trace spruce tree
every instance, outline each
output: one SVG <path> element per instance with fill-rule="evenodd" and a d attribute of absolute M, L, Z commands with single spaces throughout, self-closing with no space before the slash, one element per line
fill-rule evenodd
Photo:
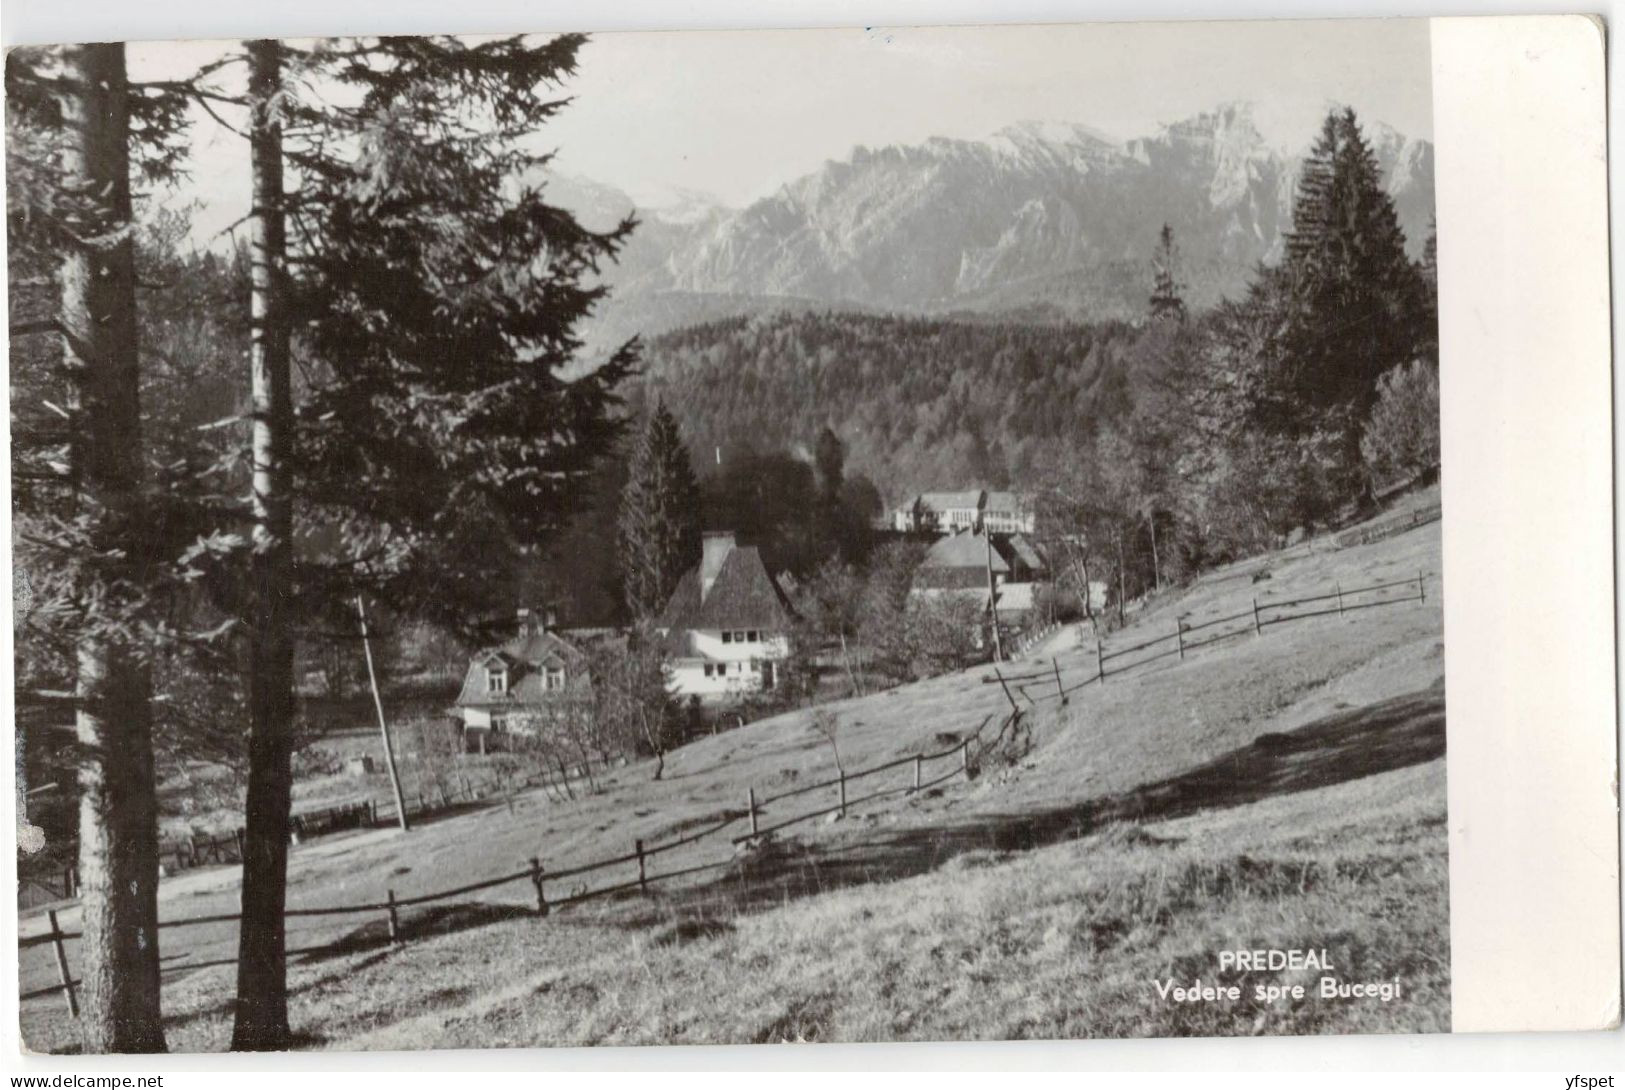
<path fill-rule="evenodd" d="M 1405 253 L 1405 239 L 1391 200 L 1383 188 L 1381 171 L 1351 108 L 1329 115 L 1301 175 L 1283 271 L 1288 294 L 1286 321 L 1276 345 L 1283 391 L 1296 405 L 1300 430 L 1324 423 L 1327 413 L 1340 413 L 1348 422 L 1340 428 L 1355 431 L 1375 400 L 1377 377 L 1410 359 L 1425 339 L 1428 316 L 1423 275 Z"/>
<path fill-rule="evenodd" d="M 1181 320 L 1185 317 L 1186 311 L 1182 295 L 1182 286 L 1176 276 L 1177 253 L 1171 226 L 1165 222 L 1160 232 L 1158 245 L 1153 257 L 1153 287 L 1149 302 L 1151 318 L 1155 321 L 1166 318 Z"/>
<path fill-rule="evenodd" d="M 185 103 L 129 83 L 122 43 L 14 50 L 7 59 L 9 285 L 12 306 L 11 349 L 13 525 L 17 570 L 27 576 L 32 606 L 17 624 L 19 677 L 73 689 L 77 802 L 81 912 L 79 1029 L 86 1052 L 153 1052 L 165 1049 L 160 1009 L 157 806 L 153 744 L 153 651 L 176 640 L 165 609 L 175 589 L 163 562 L 182 527 L 164 481 L 145 456 L 132 199 L 132 177 L 155 180 L 172 176 Z"/>
<path fill-rule="evenodd" d="M 297 709 L 291 665 L 299 629 L 349 627 L 356 592 L 385 600 L 396 616 L 427 619 L 470 635 L 495 605 L 511 610 L 513 585 L 499 576 L 516 553 L 538 552 L 585 502 L 588 476 L 620 437 L 617 388 L 637 359 L 633 342 L 573 379 L 581 343 L 573 330 L 608 290 L 589 281 L 617 252 L 635 224 L 629 218 L 605 233 L 589 230 L 547 200 L 540 184 L 549 156 L 527 150 L 534 135 L 568 101 L 551 93 L 574 69 L 580 34 L 546 39 L 354 38 L 302 46 L 280 41 L 249 44 L 249 93 L 234 99 L 196 78 L 181 85 L 216 108 L 243 108 L 253 178 L 254 260 L 251 442 L 253 481 L 236 513 L 187 553 L 186 562 L 249 641 L 247 684 L 251 706 L 250 783 L 234 1048 L 288 1047 L 284 926 L 290 737 Z"/>
<path fill-rule="evenodd" d="M 635 618 L 649 618 L 664 608 L 683 573 L 697 561 L 700 549 L 700 492 L 677 422 L 666 406 L 658 403 L 633 445 L 628 481 L 622 494 L 618 524 L 618 544 L 626 603 Z"/>

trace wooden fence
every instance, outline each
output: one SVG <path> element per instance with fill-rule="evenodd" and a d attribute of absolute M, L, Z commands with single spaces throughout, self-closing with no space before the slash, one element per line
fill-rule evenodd
<path fill-rule="evenodd" d="M 1032 707 L 1049 698 L 1066 705 L 1070 693 L 1091 684 L 1103 684 L 1110 676 L 1175 655 L 1180 657 L 1228 638 L 1249 634 L 1260 637 L 1269 625 L 1384 605 L 1426 600 L 1426 575 L 1419 572 L 1417 578 L 1353 588 L 1335 587 L 1331 592 L 1292 599 L 1253 602 L 1249 611 L 1192 625 L 1177 620 L 1174 633 L 1109 650 L 1096 642 L 1096 673 L 1067 687 L 1057 660 L 1051 659 L 1050 669 L 1022 675 L 1005 674 L 998 668 L 983 682 L 1000 684 L 1010 708 L 989 736 L 994 716 L 985 717 L 974 731 L 947 748 L 909 755 L 872 767 L 767 796 L 748 788 L 742 808 L 701 829 L 652 845 L 638 838 L 627 854 L 550 871 L 536 855 L 521 869 L 460 887 L 402 899 L 390 888 L 384 901 L 349 905 L 286 909 L 285 917 L 376 915 L 384 917 L 391 942 L 405 942 L 400 916 L 403 910 L 515 883 L 529 882 L 534 891 L 537 916 L 546 917 L 553 909 L 604 896 L 647 891 L 652 883 L 682 878 L 734 865 L 737 847 L 778 831 L 885 798 L 913 794 L 963 777 L 968 781 L 986 755 L 1017 727 L 1024 713 L 1017 693 Z M 21 994 L 24 1001 L 62 992 L 70 1015 L 77 1016 L 77 980 L 72 979 L 65 943 L 82 935 L 62 930 L 53 909 L 48 933 L 19 939 L 19 950 L 48 943 L 52 945 L 60 983 Z M 728 838 L 728 858 L 651 874 L 650 863 L 668 853 L 735 828 L 740 830 Z M 808 812 L 776 816 L 772 809 L 790 800 L 821 792 L 832 793 L 827 804 Z M 597 888 L 574 886 L 559 894 L 562 881 L 623 867 L 624 874 Z M 160 921 L 160 929 L 238 921 L 238 913 Z M 901 769 L 906 771 L 891 782 L 874 786 L 875 777 Z M 1106 664 L 1149 651 L 1153 653 L 1112 668 Z M 294 949 L 289 956 L 312 952 Z M 202 966 L 176 966 L 176 971 Z"/>
<path fill-rule="evenodd" d="M 1374 522 L 1339 533 L 1335 540 L 1340 548 L 1366 544 L 1385 539 L 1427 523 L 1438 521 L 1442 516 L 1441 505 L 1436 504 L 1417 508 L 1408 513 Z"/>
<path fill-rule="evenodd" d="M 161 874 L 167 875 L 207 865 L 233 865 L 242 863 L 244 829 L 239 827 L 229 832 L 217 834 L 194 834 L 185 838 L 160 841 L 158 855 Z M 362 828 L 377 822 L 374 805 L 366 800 L 296 814 L 290 820 L 290 836 L 293 843 L 348 829 Z M 78 865 L 67 863 L 51 870 L 20 877 L 20 887 L 27 887 L 20 907 L 33 907 L 46 901 L 69 900 L 79 893 Z"/>
<path fill-rule="evenodd" d="M 650 885 L 734 865 L 738 847 L 781 830 L 884 798 L 916 793 L 963 777 L 968 780 L 982 758 L 1019 722 L 1022 712 L 1011 697 L 1011 711 L 1000 720 L 997 732 L 987 735 L 994 716 L 985 717 L 975 731 L 944 749 L 913 754 L 867 769 L 851 772 L 841 771 L 837 777 L 772 795 L 758 795 L 754 788 L 747 789 L 743 807 L 700 829 L 654 845 L 637 838 L 627 854 L 556 870 L 547 870 L 539 856 L 530 858 L 522 869 L 451 889 L 401 899 L 389 888 L 383 901 L 359 904 L 285 909 L 285 917 L 353 915 L 383 916 L 391 942 L 405 942 L 400 914 L 405 910 L 514 883 L 527 882 L 533 887 L 538 916 L 545 917 L 556 908 L 610 895 L 647 892 Z M 55 910 L 48 912 L 50 932 L 19 938 L 19 950 L 46 944 L 52 945 L 59 983 L 23 993 L 19 1000 L 25 1001 L 62 993 L 69 1014 L 77 1018 L 79 981 L 71 976 L 66 941 L 82 938 L 82 933 L 62 929 Z M 651 863 L 665 854 L 736 828 L 741 831 L 726 840 L 728 858 L 651 874 Z M 832 792 L 829 804 L 808 812 L 775 816 L 773 808 L 792 799 L 819 792 Z M 626 873 L 597 888 L 573 885 L 560 895 L 560 882 L 623 867 Z M 234 922 L 242 917 L 237 913 L 158 921 L 159 929 Z M 890 784 L 874 785 L 875 777 L 904 768 L 905 773 Z M 183 965 L 164 972 L 202 968 L 198 965 Z M 288 957 L 315 950 L 289 950 Z M 867 793 L 851 794 L 861 784 Z"/>
<path fill-rule="evenodd" d="M 1230 638 L 1251 634 L 1259 637 L 1268 626 L 1301 619 L 1347 613 L 1366 608 L 1426 600 L 1426 575 L 1420 571 L 1415 578 L 1352 588 L 1335 585 L 1330 592 L 1298 598 L 1261 601 L 1255 596 L 1248 611 L 1192 624 L 1177 618 L 1170 633 L 1125 646 L 1109 647 L 1098 638 L 1095 645 L 1096 673 L 1068 687 L 1062 683 L 1058 664 L 1052 660 L 1050 670 L 1017 675 L 998 672 L 981 680 L 988 685 L 996 682 L 1034 702 L 1028 690 L 1034 687 L 1047 696 L 1051 681 L 1062 702 L 1072 692 L 1092 684 L 1104 684 L 1108 677 L 1173 656 L 1181 660 L 1192 652 Z"/>

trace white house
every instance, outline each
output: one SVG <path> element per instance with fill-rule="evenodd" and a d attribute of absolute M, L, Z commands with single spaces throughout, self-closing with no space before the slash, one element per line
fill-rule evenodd
<path fill-rule="evenodd" d="M 683 575 L 657 624 L 671 668 L 671 691 L 680 696 L 697 696 L 703 701 L 719 701 L 774 687 L 780 683 L 782 665 L 789 652 L 787 632 L 791 614 L 788 598 L 767 570 L 756 547 L 738 547 L 733 532 L 709 532 L 704 535 L 701 564 Z"/>
<path fill-rule="evenodd" d="M 1011 491 L 964 490 L 920 493 L 905 506 L 893 512 L 892 528 L 901 532 L 934 531 L 945 534 L 953 534 L 972 529 L 986 529 L 997 534 L 1034 533 L 1036 521 L 1031 496 Z"/>
<path fill-rule="evenodd" d="M 990 532 L 1002 534 L 1022 533 L 1029 534 L 1035 532 L 1036 520 L 1032 498 L 1024 494 L 1011 491 L 990 491 L 985 493 L 982 509 L 982 526 Z"/>

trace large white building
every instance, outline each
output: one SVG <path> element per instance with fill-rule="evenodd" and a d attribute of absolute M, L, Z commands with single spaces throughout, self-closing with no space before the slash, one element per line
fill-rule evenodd
<path fill-rule="evenodd" d="M 1011 491 L 966 490 L 951 492 L 923 492 L 892 514 L 893 529 L 903 532 L 933 531 L 944 534 L 956 534 L 966 530 L 985 529 L 1001 534 L 1034 532 L 1036 520 L 1031 496 Z"/>
<path fill-rule="evenodd" d="M 789 652 L 787 632 L 791 614 L 788 599 L 765 566 L 756 547 L 739 547 L 732 532 L 709 532 L 704 535 L 701 563 L 682 577 L 657 624 L 671 668 L 671 689 L 677 696 L 697 696 L 703 701 L 719 701 L 778 686 L 783 663 Z"/>

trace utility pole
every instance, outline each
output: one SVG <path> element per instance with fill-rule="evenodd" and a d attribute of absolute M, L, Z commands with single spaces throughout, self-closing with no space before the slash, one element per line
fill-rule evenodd
<path fill-rule="evenodd" d="M 995 661 L 1004 661 L 996 605 L 996 586 L 992 563 L 991 534 L 984 517 L 982 521 L 982 528 L 986 553 L 986 566 L 989 601 L 988 605 L 994 649 Z"/>
<path fill-rule="evenodd" d="M 380 728 L 387 767 L 396 804 L 400 828 L 404 832 L 409 831 L 408 815 L 394 757 L 390 733 L 387 723 L 376 678 L 365 613 L 363 596 L 357 595 L 357 604 L 365 657 L 370 684 Z"/>

